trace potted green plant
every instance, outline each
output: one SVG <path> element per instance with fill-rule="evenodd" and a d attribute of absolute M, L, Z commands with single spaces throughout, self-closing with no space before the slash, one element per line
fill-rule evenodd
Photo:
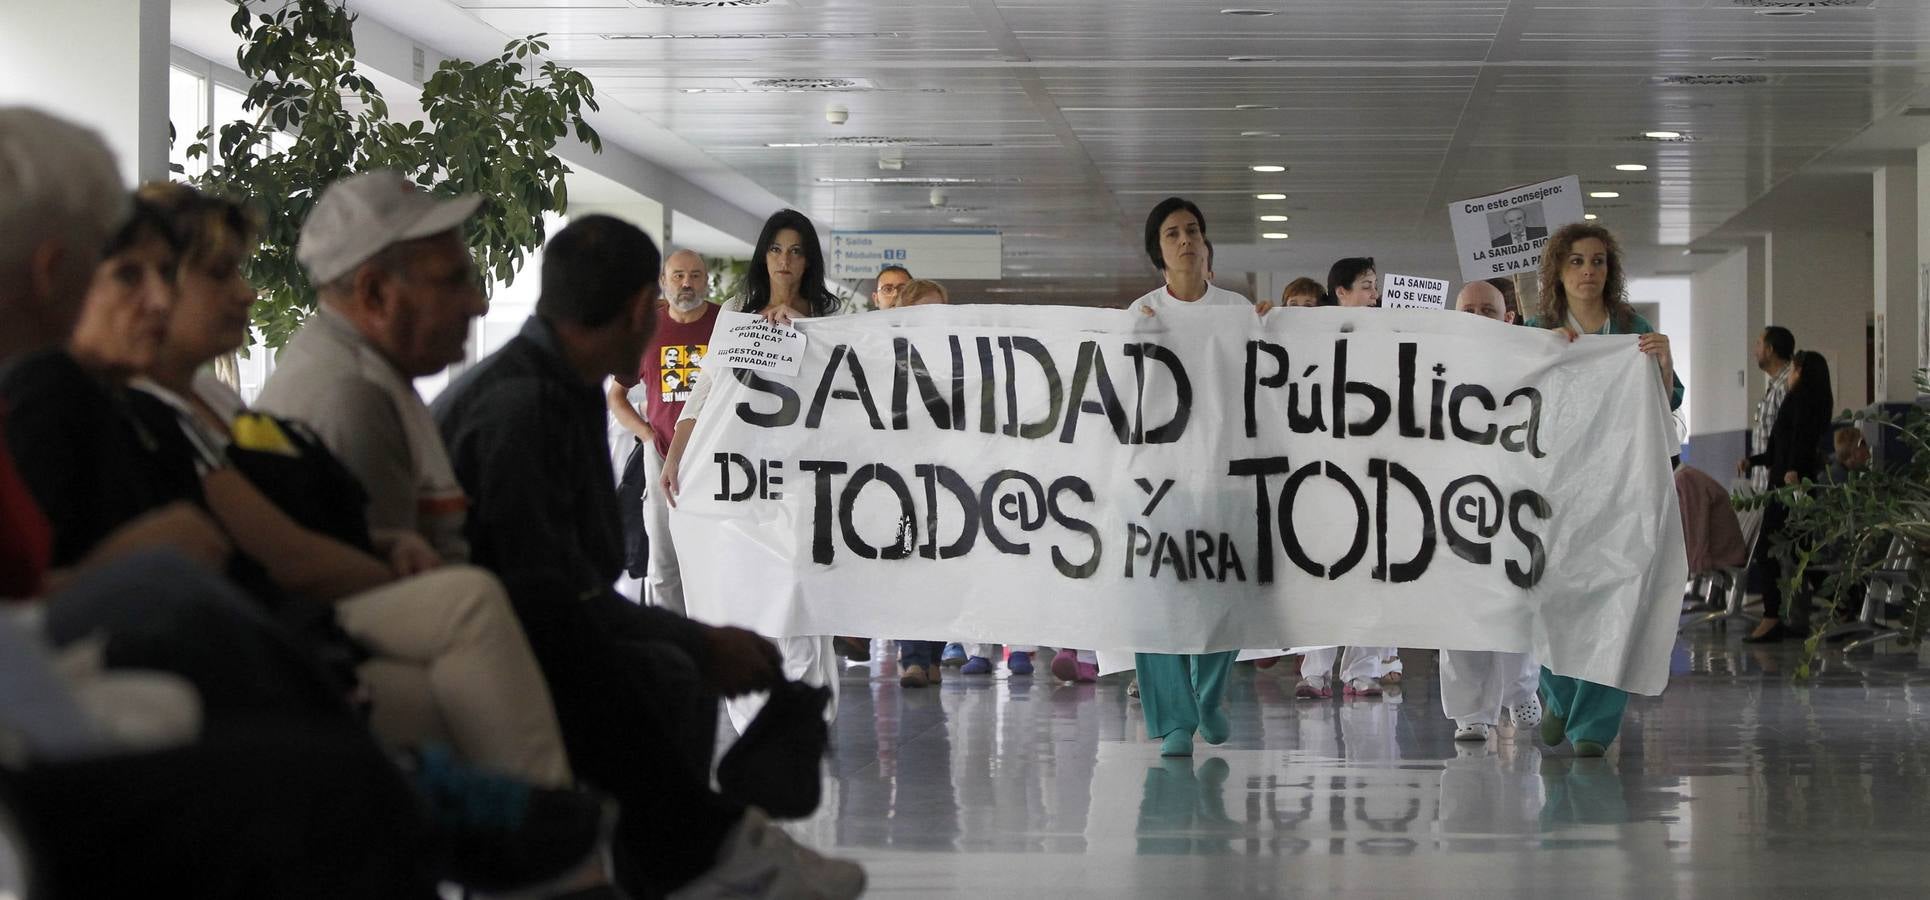
<path fill-rule="evenodd" d="M 499 56 L 478 62 L 444 60 L 421 88 L 425 121 L 395 121 L 380 91 L 356 66 L 352 16 L 338 0 L 291 0 L 272 12 L 256 13 L 239 1 L 230 26 L 243 40 L 236 63 L 252 83 L 243 107 L 253 117 L 201 130 L 187 155 L 209 159 L 207 171 L 193 180 L 198 187 L 256 202 L 265 219 L 260 249 L 247 263 L 247 274 L 262 295 L 252 314 L 268 346 L 279 347 L 314 307 L 316 293 L 293 255 L 300 227 L 324 187 L 343 176 L 374 168 L 399 169 L 424 190 L 439 194 L 478 193 L 485 201 L 465 232 L 481 270 L 504 284 L 512 281 L 527 255 L 544 241 L 543 215 L 567 206 L 566 165 L 552 151 L 570 133 L 600 152 L 600 137 L 582 115 L 598 108 L 588 77 L 540 57 L 549 48 L 540 34 L 511 41 Z"/>
<path fill-rule="evenodd" d="M 1787 504 L 1790 514 L 1782 533 L 1771 539 L 1770 550 L 1782 563 L 1784 597 L 1810 589 L 1832 622 L 1839 612 L 1860 608 L 1862 590 L 1885 565 L 1893 544 L 1919 559 L 1930 553 L 1930 414 L 1918 406 L 1898 415 L 1869 411 L 1845 413 L 1851 421 L 1895 434 L 1908 453 L 1907 458 L 1869 466 L 1838 482 L 1816 483 L 1808 481 L 1736 501 L 1743 508 L 1758 508 L 1774 497 Z M 1904 577 L 1901 641 L 1911 646 L 1920 641 L 1925 624 L 1926 570 L 1918 564 Z M 1824 642 L 1822 630 L 1809 637 L 1795 676 L 1805 679 L 1814 673 Z M 1916 373 L 1918 393 L 1930 395 L 1930 368 Z"/>

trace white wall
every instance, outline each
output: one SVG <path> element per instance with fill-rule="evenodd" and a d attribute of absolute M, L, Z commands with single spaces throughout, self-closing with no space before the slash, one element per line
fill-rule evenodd
<path fill-rule="evenodd" d="M 169 0 L 69 0 L 52 4 L 8 1 L 0 4 L 0 104 L 34 106 L 90 126 L 102 133 L 129 183 L 167 176 L 167 70 L 169 55 Z"/>
<path fill-rule="evenodd" d="M 1908 402 L 1915 398 L 1914 375 L 1917 346 L 1917 272 L 1919 231 L 1917 168 L 1908 165 L 1883 167 L 1873 174 L 1873 281 L 1878 359 L 1875 375 L 1878 401 Z"/>
<path fill-rule="evenodd" d="M 1770 243 L 1770 267 L 1767 312 L 1770 322 L 1792 330 L 1798 349 L 1822 352 L 1831 367 L 1837 409 L 1862 407 L 1867 402 L 1865 364 L 1867 353 L 1867 328 L 1873 305 L 1873 247 L 1871 235 L 1866 231 L 1786 223 L 1777 228 Z"/>
<path fill-rule="evenodd" d="M 1758 332 L 1748 330 L 1750 290 L 1751 251 L 1746 248 L 1734 251 L 1715 264 L 1694 275 L 1691 281 L 1691 349 L 1697 363 L 1693 376 L 1685 374 L 1689 397 L 1695 401 L 1689 421 L 1692 436 L 1747 430 L 1753 402 L 1747 390 L 1747 374 L 1755 369 L 1748 351 Z"/>

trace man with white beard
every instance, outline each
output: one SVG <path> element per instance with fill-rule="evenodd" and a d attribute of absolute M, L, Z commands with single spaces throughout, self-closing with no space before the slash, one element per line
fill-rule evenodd
<path fill-rule="evenodd" d="M 661 277 L 664 302 L 659 306 L 657 328 L 640 362 L 637 378 L 628 384 L 612 383 L 608 391 L 608 406 L 618 422 L 639 440 L 645 475 L 641 522 L 648 541 L 648 564 L 643 583 L 642 601 L 685 615 L 686 611 L 678 564 L 668 523 L 668 504 L 657 486 L 676 421 L 701 376 L 700 369 L 720 307 L 707 301 L 708 273 L 702 257 L 686 248 L 670 254 Z"/>

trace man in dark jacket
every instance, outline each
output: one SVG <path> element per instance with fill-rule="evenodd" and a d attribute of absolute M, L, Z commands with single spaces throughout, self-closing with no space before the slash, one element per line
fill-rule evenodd
<path fill-rule="evenodd" d="M 654 891 L 756 885 L 729 896 L 855 897 L 865 883 L 862 868 L 828 859 L 790 843 L 761 813 L 720 796 L 709 788 L 710 748 L 715 738 L 716 698 L 769 688 L 778 681 L 781 660 L 772 644 L 742 629 L 709 627 L 665 610 L 631 604 L 612 587 L 624 563 L 622 531 L 605 439 L 605 378 L 632 374 L 654 328 L 660 251 L 640 229 L 605 215 L 572 221 L 547 246 L 537 310 L 516 338 L 460 377 L 432 407 L 458 481 L 469 499 L 466 535 L 473 561 L 494 571 L 504 582 L 549 683 L 576 770 L 625 803 L 617 881 Z"/>

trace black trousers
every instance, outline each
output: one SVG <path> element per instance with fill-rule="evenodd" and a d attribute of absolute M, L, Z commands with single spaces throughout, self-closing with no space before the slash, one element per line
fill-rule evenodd
<path fill-rule="evenodd" d="M 663 896 L 712 867 L 725 836 L 743 817 L 744 807 L 719 795 L 710 785 L 710 767 L 716 738 L 718 697 L 708 691 L 693 659 L 674 645 L 618 628 L 589 633 L 562 633 L 550 623 L 534 623 L 525 618 L 526 633 L 549 684 L 571 764 L 579 777 L 616 798 L 622 807 L 613 849 L 617 881 L 624 889 L 640 897 Z"/>
<path fill-rule="evenodd" d="M 1753 565 L 1759 574 L 1764 616 L 1780 618 L 1786 626 L 1806 633 L 1811 626 L 1814 577 L 1806 578 L 1806 584 L 1792 595 L 1785 597 L 1781 562 L 1771 547 L 1772 539 L 1781 534 L 1788 520 L 1789 511 L 1786 505 L 1773 500 L 1765 507 L 1760 536 L 1756 543 Z"/>
<path fill-rule="evenodd" d="M 309 715 L 345 722 L 355 719 L 345 697 L 347 686 L 328 674 L 304 644 L 227 581 L 171 553 L 158 551 L 135 555 L 83 574 L 47 601 L 44 632 L 57 648 L 97 634 L 106 638 L 104 661 L 109 668 L 137 668 L 169 672 L 188 680 L 199 693 L 210 728 L 232 717 Z"/>
<path fill-rule="evenodd" d="M 336 900 L 340 898 L 435 898 L 433 856 L 426 829 L 408 785 L 367 737 L 352 727 L 320 726 L 311 721 L 261 719 L 244 725 L 231 719 L 220 733 L 193 745 L 158 752 L 38 765 L 21 772 L 0 772 L 6 799 L 26 831 L 32 863 L 53 898 L 162 897 L 249 900 Z"/>

